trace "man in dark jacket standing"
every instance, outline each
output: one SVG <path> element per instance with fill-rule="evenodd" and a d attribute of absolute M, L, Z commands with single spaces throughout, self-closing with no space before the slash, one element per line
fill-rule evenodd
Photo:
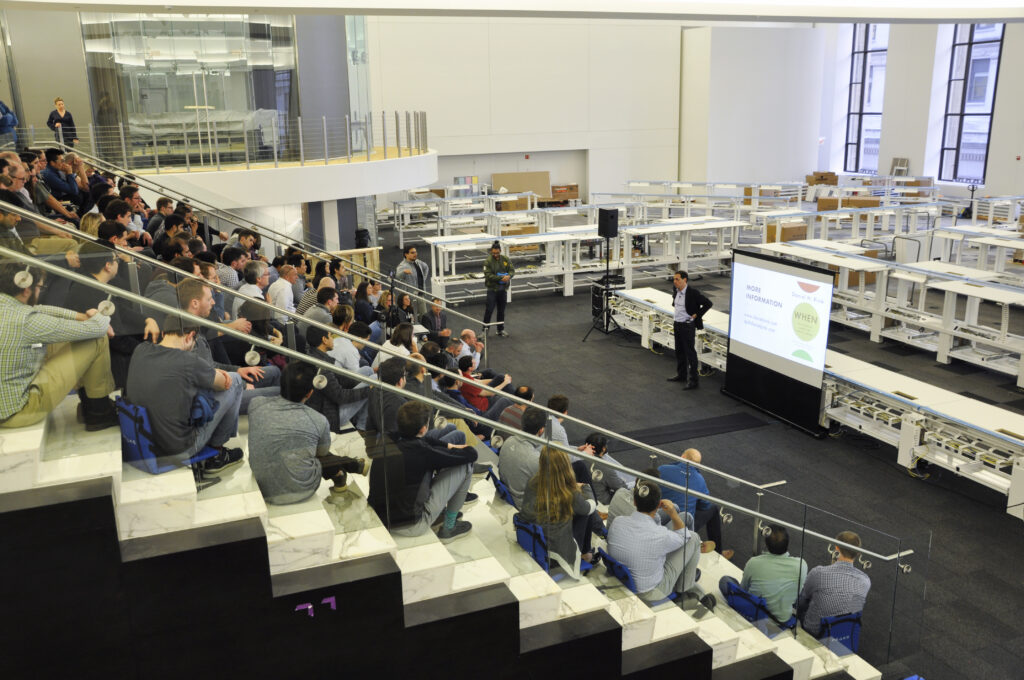
<path fill-rule="evenodd" d="M 483 266 L 483 271 L 487 290 L 484 323 L 490 323 L 492 313 L 497 306 L 497 335 L 505 337 L 509 336 L 504 329 L 504 318 L 510 281 L 515 272 L 513 266 L 508 257 L 502 255 L 499 241 L 495 241 L 491 246 L 490 253 Z"/>
<path fill-rule="evenodd" d="M 678 382 L 685 381 L 684 390 L 696 389 L 698 385 L 698 362 L 695 346 L 695 331 L 703 328 L 702 316 L 712 307 L 712 302 L 693 287 L 688 286 L 688 277 L 686 271 L 678 271 L 674 274 L 673 281 L 675 287 L 673 300 L 674 316 L 674 340 L 677 363 L 677 374 L 667 380 Z"/>

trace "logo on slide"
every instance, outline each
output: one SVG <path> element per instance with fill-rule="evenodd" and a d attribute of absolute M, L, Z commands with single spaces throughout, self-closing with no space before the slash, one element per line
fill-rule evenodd
<path fill-rule="evenodd" d="M 809 293 L 813 293 L 817 291 L 821 286 L 801 281 L 798 281 L 798 285 L 804 292 Z"/>
<path fill-rule="evenodd" d="M 801 303 L 794 308 L 792 315 L 792 326 L 795 334 L 801 341 L 808 342 L 812 340 L 818 335 L 821 325 L 819 315 L 813 306 L 807 303 Z"/>

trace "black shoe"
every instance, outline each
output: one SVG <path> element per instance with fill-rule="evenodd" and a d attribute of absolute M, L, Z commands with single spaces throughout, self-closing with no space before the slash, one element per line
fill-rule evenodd
<path fill-rule="evenodd" d="M 463 505 L 463 507 L 468 506 L 478 501 L 478 495 L 469 491 L 466 495 Z"/>
<path fill-rule="evenodd" d="M 713 612 L 717 604 L 716 598 L 711 594 L 707 594 L 699 599 L 700 604 L 704 606 L 709 611 Z"/>
<path fill-rule="evenodd" d="M 79 422 L 84 422 L 86 431 L 96 431 L 119 425 L 119 420 L 117 416 L 113 401 L 106 397 L 100 398 L 86 398 L 80 404 L 77 414 Z"/>
<path fill-rule="evenodd" d="M 244 456 L 243 450 L 238 448 L 230 448 L 224 447 L 220 454 L 203 461 L 203 472 L 211 474 L 218 474 L 229 468 L 241 463 Z"/>
<path fill-rule="evenodd" d="M 683 391 L 689 390 L 698 389 L 699 385 L 697 381 L 691 381 L 686 383 L 683 387 Z"/>
<path fill-rule="evenodd" d="M 509 333 L 502 329 L 502 330 L 497 331 L 497 335 L 501 337 L 506 337 L 504 338 L 510 337 Z"/>
<path fill-rule="evenodd" d="M 431 528 L 435 528 L 439 527 L 443 524 L 445 517 L 443 512 L 434 521 L 431 526 Z M 461 520 L 463 516 L 463 512 L 461 511 L 457 513 L 456 521 Z"/>
<path fill-rule="evenodd" d="M 464 535 L 470 531 L 472 527 L 470 522 L 461 520 L 457 520 L 454 527 L 450 529 L 442 526 L 437 535 L 440 540 L 446 543 L 460 536 Z"/>
<path fill-rule="evenodd" d="M 678 375 L 666 379 L 668 380 L 666 381 L 675 382 L 680 382 L 684 381 L 684 378 Z"/>
<path fill-rule="evenodd" d="M 473 469 L 472 474 L 475 476 L 482 476 L 488 474 L 491 470 L 491 466 L 479 463 L 473 463 Z"/>

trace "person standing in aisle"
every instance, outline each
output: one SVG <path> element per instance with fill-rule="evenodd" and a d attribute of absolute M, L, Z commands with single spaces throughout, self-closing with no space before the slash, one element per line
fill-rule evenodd
<path fill-rule="evenodd" d="M 696 289 L 688 285 L 688 274 L 684 271 L 677 271 L 673 278 L 674 288 L 673 297 L 674 319 L 673 329 L 677 370 L 676 375 L 666 380 L 674 382 L 685 382 L 684 390 L 696 389 L 699 385 L 697 356 L 695 346 L 695 331 L 703 328 L 702 316 L 712 307 L 712 302 Z"/>
<path fill-rule="evenodd" d="M 515 274 L 514 267 L 508 257 L 502 255 L 499 241 L 494 241 L 490 249 L 490 254 L 483 266 L 483 270 L 487 291 L 484 324 L 490 323 L 492 313 L 497 307 L 497 335 L 508 338 L 509 334 L 504 330 L 504 320 L 508 291 L 511 279 Z"/>
<path fill-rule="evenodd" d="M 66 110 L 64 101 L 61 97 L 57 97 L 54 101 L 56 108 L 50 113 L 46 123 L 49 128 L 54 131 L 55 139 L 69 146 L 76 146 L 79 142 L 75 123 L 72 115 L 70 111 Z"/>

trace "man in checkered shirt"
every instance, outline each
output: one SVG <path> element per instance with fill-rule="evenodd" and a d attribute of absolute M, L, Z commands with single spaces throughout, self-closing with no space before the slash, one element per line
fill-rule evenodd
<path fill-rule="evenodd" d="M 862 611 L 871 585 L 870 578 L 855 566 L 854 562 L 859 552 L 839 545 L 836 560 L 832 565 L 814 567 L 809 573 L 798 600 L 798 615 L 805 630 L 815 635 L 819 634 L 821 618 L 835 616 Z M 862 544 L 859 536 L 852 531 L 843 531 L 836 536 L 837 541 L 858 547 Z"/>

